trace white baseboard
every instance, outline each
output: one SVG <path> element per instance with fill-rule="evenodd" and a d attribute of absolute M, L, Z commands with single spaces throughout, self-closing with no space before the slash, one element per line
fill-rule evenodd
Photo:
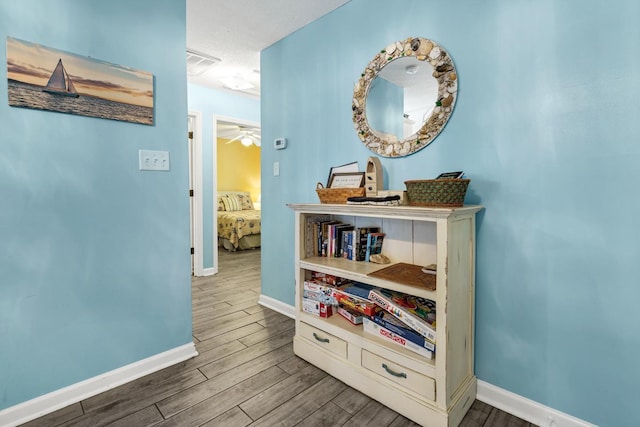
<path fill-rule="evenodd" d="M 0 426 L 13 427 L 24 423 L 108 390 L 191 358 L 198 355 L 193 343 L 189 343 L 114 370 L 55 391 L 0 411 Z"/>
<path fill-rule="evenodd" d="M 480 380 L 478 380 L 477 399 L 490 405 L 538 426 L 543 427 L 597 427 L 592 424 L 538 403 Z"/>
<path fill-rule="evenodd" d="M 217 269 L 213 267 L 211 268 L 207 268 L 203 269 L 202 277 L 214 275 L 217 273 Z"/>
<path fill-rule="evenodd" d="M 258 304 L 273 310 L 291 318 L 295 318 L 295 307 L 272 298 L 261 294 L 258 300 Z"/>

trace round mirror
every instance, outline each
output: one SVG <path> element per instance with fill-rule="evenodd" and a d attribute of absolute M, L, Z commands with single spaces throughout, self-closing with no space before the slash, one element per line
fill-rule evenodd
<path fill-rule="evenodd" d="M 409 155 L 427 146 L 443 129 L 453 110 L 457 93 L 457 74 L 451 59 L 444 49 L 432 41 L 422 38 L 409 38 L 390 45 L 379 53 L 367 66 L 355 87 L 352 107 L 354 124 L 359 137 L 370 150 L 384 157 L 397 157 Z"/>

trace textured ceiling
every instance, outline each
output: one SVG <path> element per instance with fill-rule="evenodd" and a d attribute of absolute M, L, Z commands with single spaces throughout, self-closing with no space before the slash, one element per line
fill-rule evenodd
<path fill-rule="evenodd" d="M 221 59 L 222 61 L 212 66 L 210 70 L 198 76 L 189 76 L 189 82 L 208 87 L 224 89 L 221 78 L 241 77 L 256 87 L 242 92 L 254 97 L 259 97 L 260 79 L 259 71 L 260 63 L 260 51 L 322 16 L 348 2 L 350 0 L 187 0 L 187 49 Z"/>

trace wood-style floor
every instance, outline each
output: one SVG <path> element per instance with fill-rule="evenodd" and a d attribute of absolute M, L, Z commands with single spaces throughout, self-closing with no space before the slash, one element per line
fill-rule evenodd
<path fill-rule="evenodd" d="M 212 277 L 194 278 L 192 282 L 193 317 L 193 337 L 199 355 L 192 359 L 87 399 L 28 423 L 28 427 L 41 426 L 112 426 L 135 427 L 158 426 L 279 426 L 347 426 L 388 427 L 417 426 L 412 422 L 293 355 L 294 320 L 257 304 L 260 288 L 260 249 L 230 253 L 220 250 L 219 274 Z M 461 426 L 532 427 L 529 423 L 476 400 L 462 422 Z"/>

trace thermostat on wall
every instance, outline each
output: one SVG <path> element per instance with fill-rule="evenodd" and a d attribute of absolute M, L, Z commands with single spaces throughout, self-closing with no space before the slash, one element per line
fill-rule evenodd
<path fill-rule="evenodd" d="M 287 142 L 286 138 L 276 138 L 274 141 L 274 148 L 278 150 L 285 149 L 287 146 Z"/>

